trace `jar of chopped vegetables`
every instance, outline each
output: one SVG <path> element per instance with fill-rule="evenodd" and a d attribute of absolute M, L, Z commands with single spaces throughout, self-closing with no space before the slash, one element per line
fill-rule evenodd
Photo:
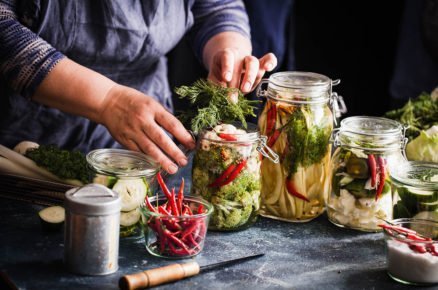
<path fill-rule="evenodd" d="M 399 122 L 385 118 L 361 116 L 347 118 L 342 121 L 338 132 L 334 133 L 334 143 L 335 149 L 332 162 L 332 189 L 328 200 L 327 209 L 329 220 L 336 225 L 360 230 L 373 232 L 382 230 L 378 225 L 384 220 L 391 220 L 393 216 L 392 195 L 390 176 L 390 170 L 406 162 L 402 151 L 406 142 L 403 127 Z"/>
<path fill-rule="evenodd" d="M 113 190 L 119 194 L 121 198 L 120 237 L 140 237 L 144 234 L 141 224 L 141 216 L 140 207 L 144 202 L 146 196 L 152 192 L 151 183 L 152 179 L 158 171 L 159 165 L 149 157 L 141 153 L 120 149 L 98 149 L 88 153 L 86 157 L 89 166 L 92 172 L 90 182 L 101 184 Z"/>
<path fill-rule="evenodd" d="M 409 218 L 433 220 L 438 222 L 438 164 L 434 163 L 420 162 L 407 162 L 391 171 L 391 177 L 394 201 L 393 214 L 394 218 Z"/>
<path fill-rule="evenodd" d="M 260 153 L 275 162 L 275 158 L 279 158 L 274 153 L 270 155 L 265 149 L 266 138 L 261 137 L 259 133 L 252 128 L 249 132 L 230 124 L 220 124 L 209 130 L 204 130 L 200 135 L 193 163 L 192 174 L 192 194 L 199 195 L 211 202 L 214 208 L 209 224 L 209 230 L 232 231 L 246 228 L 256 221 L 260 203 Z"/>
<path fill-rule="evenodd" d="M 331 150 L 330 137 L 333 129 L 334 119 L 332 109 L 338 113 L 346 110 L 342 100 L 336 93 L 332 93 L 332 86 L 338 83 L 323 75 L 307 72 L 282 72 L 271 75 L 269 79 L 261 83 L 268 83 L 267 90 L 261 90 L 261 84 L 258 90 L 258 95 L 267 97 L 267 102 L 259 118 L 259 126 L 261 134 L 268 136 L 267 145 L 280 156 L 280 162 L 276 164 L 267 159 L 263 159 L 261 163 L 261 192 L 262 202 L 260 214 L 264 216 L 291 222 L 301 222 L 308 221 L 318 216 L 324 211 L 330 185 L 330 162 Z"/>

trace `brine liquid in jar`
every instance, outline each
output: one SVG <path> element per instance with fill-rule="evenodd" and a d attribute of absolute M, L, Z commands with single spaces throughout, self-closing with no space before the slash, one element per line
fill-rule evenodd
<path fill-rule="evenodd" d="M 267 145 L 280 156 L 280 162 L 276 164 L 265 158 L 261 162 L 261 194 L 262 202 L 260 214 L 264 216 L 291 222 L 303 222 L 311 220 L 323 213 L 330 186 L 330 166 L 331 148 L 330 139 L 333 128 L 334 118 L 330 104 L 338 101 L 338 96 L 332 93 L 332 80 L 325 76 L 318 74 L 306 72 L 282 72 L 271 75 L 268 82 L 268 89 L 257 94 L 267 97 L 267 102 L 259 118 L 260 133 L 268 137 Z"/>
<path fill-rule="evenodd" d="M 384 220 L 391 220 L 393 216 L 392 195 L 390 176 L 390 170 L 404 163 L 405 159 L 402 152 L 405 142 L 403 126 L 395 121 L 377 117 L 360 116 L 343 119 L 339 130 L 335 135 L 335 150 L 332 161 L 332 187 L 327 206 L 328 219 L 336 225 L 364 231 L 374 232 L 382 230 L 378 225 Z"/>

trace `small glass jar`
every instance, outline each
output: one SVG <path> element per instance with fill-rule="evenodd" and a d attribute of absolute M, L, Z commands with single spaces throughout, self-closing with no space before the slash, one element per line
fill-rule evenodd
<path fill-rule="evenodd" d="M 357 117 L 350 117 L 343 120 L 339 129 L 334 135 L 334 141 L 335 151 L 332 158 L 332 187 L 327 206 L 328 217 L 331 222 L 338 226 L 371 232 L 382 231 L 378 225 L 383 220 L 392 220 L 392 197 L 391 182 L 389 176 L 391 169 L 405 162 L 403 151 L 406 142 L 403 126 L 396 121 L 378 117 L 359 116 Z"/>
<path fill-rule="evenodd" d="M 152 211 L 146 206 L 140 208 L 145 221 L 144 229 L 145 243 L 147 251 L 154 256 L 175 259 L 192 257 L 200 253 L 203 249 L 210 216 L 213 211 L 212 205 L 203 199 L 195 197 L 184 197 L 184 204 L 188 206 L 193 214 L 187 215 L 167 215 Z M 149 198 L 149 202 L 153 205 L 157 207 L 161 206 L 169 200 L 165 197 L 154 196 Z"/>
<path fill-rule="evenodd" d="M 256 222 L 260 204 L 260 154 L 273 159 L 275 163 L 276 154 L 271 155 L 265 149 L 266 138 L 261 137 L 259 133 L 252 127 L 249 132 L 230 124 L 221 124 L 210 130 L 206 130 L 201 133 L 194 158 L 192 170 L 192 194 L 201 196 L 206 200 L 212 203 L 214 210 L 209 223 L 209 230 L 232 231 L 246 228 Z"/>
<path fill-rule="evenodd" d="M 405 284 L 411 285 L 430 286 L 438 284 L 438 222 L 429 220 L 402 218 L 393 220 L 390 226 L 384 228 L 384 235 L 386 244 L 387 266 L 387 272 L 390 277 L 396 281 Z M 399 234 L 403 231 L 409 231 L 412 235 Z"/>
<path fill-rule="evenodd" d="M 407 162 L 391 171 L 391 177 L 393 193 L 393 218 L 405 218 L 426 219 L 438 222 L 438 164 L 434 163 L 418 162 Z"/>
<path fill-rule="evenodd" d="M 309 221 L 323 213 L 330 186 L 330 163 L 331 149 L 330 138 L 337 113 L 346 111 L 341 97 L 332 92 L 332 86 L 340 82 L 334 81 L 323 75 L 307 72 L 283 72 L 273 74 L 267 81 L 263 81 L 258 90 L 257 95 L 266 97 L 267 101 L 258 121 L 261 134 L 268 136 L 267 145 L 280 156 L 280 163 L 274 163 L 267 159 L 263 159 L 261 163 L 261 192 L 262 202 L 260 214 L 266 217 L 292 222 L 302 222 Z M 261 90 L 262 83 L 268 83 L 267 90 Z"/>
<path fill-rule="evenodd" d="M 149 157 L 141 153 L 122 149 L 99 149 L 91 151 L 87 154 L 86 158 L 92 173 L 90 177 L 92 183 L 96 183 L 101 184 L 113 190 L 119 194 L 121 198 L 120 237 L 142 237 L 141 214 L 139 208 L 144 201 L 145 197 L 152 192 L 151 183 L 152 179 L 158 171 L 159 165 Z"/>

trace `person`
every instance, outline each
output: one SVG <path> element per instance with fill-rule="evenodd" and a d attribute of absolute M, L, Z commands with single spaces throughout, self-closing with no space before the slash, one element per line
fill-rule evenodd
<path fill-rule="evenodd" d="M 235 0 L 137 1 L 112 1 L 0 0 L 0 143 L 10 147 L 24 140 L 47 144 L 55 144 L 62 148 L 79 150 L 85 153 L 95 148 L 122 147 L 143 152 L 158 161 L 163 168 L 171 174 L 187 164 L 187 158 L 166 133 L 173 135 L 180 143 L 189 148 L 194 148 L 194 141 L 182 124 L 173 116 L 170 90 L 166 76 L 166 55 L 185 34 L 189 35 L 197 57 L 209 71 L 208 79 L 221 84 L 239 88 L 245 93 L 252 91 L 265 73 L 276 66 L 276 57 L 271 52 L 258 59 L 251 55 L 251 49 L 248 20 L 243 3 Z"/>

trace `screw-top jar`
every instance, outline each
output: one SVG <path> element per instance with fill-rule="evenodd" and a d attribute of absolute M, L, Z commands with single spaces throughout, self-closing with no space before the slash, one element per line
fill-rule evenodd
<path fill-rule="evenodd" d="M 265 143 L 266 139 L 253 129 L 247 131 L 230 124 L 221 124 L 210 130 L 206 130 L 201 133 L 194 158 L 192 172 L 192 194 L 200 195 L 214 205 L 214 210 L 210 219 L 209 230 L 231 231 L 245 228 L 253 224 L 256 220 L 260 204 L 260 154 L 272 158 L 274 163 L 277 157 L 274 152 L 266 151 Z"/>
<path fill-rule="evenodd" d="M 117 271 L 118 267 L 119 233 L 120 203 L 120 198 L 118 194 L 101 185 L 95 184 L 90 184 L 79 188 L 74 188 L 66 192 L 65 206 L 66 210 L 65 245 L 65 263 L 68 269 L 75 273 L 87 275 L 105 275 Z"/>
<path fill-rule="evenodd" d="M 341 98 L 336 93 L 332 93 L 332 86 L 338 83 L 323 75 L 307 72 L 282 72 L 271 75 L 269 79 L 261 82 L 257 95 L 267 97 L 267 102 L 259 118 L 259 126 L 261 134 L 268 136 L 267 145 L 280 156 L 280 162 L 276 164 L 267 159 L 263 159 L 261 165 L 261 192 L 262 202 L 260 214 L 264 216 L 287 221 L 298 222 L 308 221 L 320 215 L 325 210 L 325 201 L 329 193 L 330 175 L 330 161 L 331 149 L 330 138 L 333 127 L 334 119 L 331 107 L 338 108 L 345 113 L 345 107 Z M 268 83 L 268 90 L 261 90 L 262 83 Z"/>
<path fill-rule="evenodd" d="M 141 153 L 127 150 L 117 149 L 99 149 L 90 152 L 87 156 L 87 161 L 93 172 L 91 182 L 104 185 L 120 194 L 121 200 L 120 237 L 140 237 L 142 234 L 141 221 L 141 214 L 139 208 L 144 201 L 145 197 L 151 192 L 150 186 L 152 179 L 158 171 L 158 164 L 149 157 Z"/>
<path fill-rule="evenodd" d="M 366 231 L 378 231 L 382 229 L 377 226 L 383 220 L 392 220 L 392 195 L 389 174 L 392 168 L 405 162 L 403 150 L 406 143 L 403 126 L 396 121 L 377 117 L 361 116 L 357 117 L 350 117 L 343 120 L 339 129 L 334 135 L 334 145 L 336 149 L 333 155 L 332 164 L 332 187 L 327 206 L 329 220 L 336 225 Z"/>
<path fill-rule="evenodd" d="M 433 220 L 438 222 L 438 164 L 434 163 L 418 162 L 407 162 L 391 170 L 391 177 L 393 192 L 394 203 L 393 214 L 393 218 L 409 218 Z"/>

